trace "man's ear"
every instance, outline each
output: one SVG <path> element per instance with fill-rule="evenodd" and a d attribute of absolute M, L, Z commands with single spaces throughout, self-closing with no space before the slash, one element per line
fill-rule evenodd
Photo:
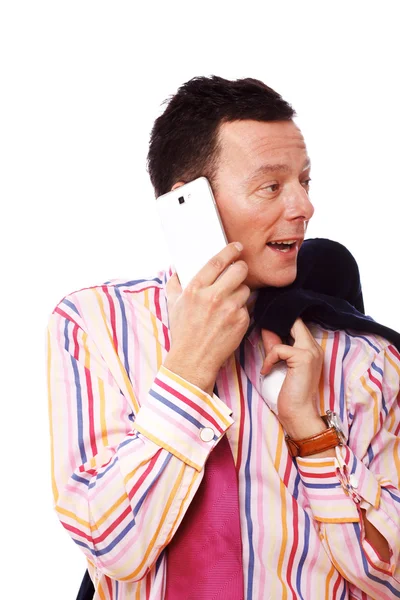
<path fill-rule="evenodd" d="M 180 182 L 175 183 L 171 189 L 171 191 L 178 188 L 179 187 L 180 187 L 186 183 L 182 181 L 178 181 Z"/>

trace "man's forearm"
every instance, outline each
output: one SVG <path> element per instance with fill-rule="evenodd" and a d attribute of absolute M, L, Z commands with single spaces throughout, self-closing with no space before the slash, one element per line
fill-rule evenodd
<path fill-rule="evenodd" d="M 305 415 L 283 425 L 285 430 L 291 438 L 301 440 L 318 434 L 327 427 L 320 417 L 312 418 L 307 418 Z M 390 549 L 387 541 L 381 533 L 375 528 L 373 524 L 368 521 L 365 510 L 361 508 L 361 512 L 365 534 L 365 538 L 375 550 L 383 561 L 390 562 Z M 313 454 L 310 458 L 326 458 L 335 456 L 335 449 L 330 449 L 317 454 Z"/>

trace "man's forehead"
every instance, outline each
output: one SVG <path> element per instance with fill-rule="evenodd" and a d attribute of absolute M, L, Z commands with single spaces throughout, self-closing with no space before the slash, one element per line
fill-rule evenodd
<path fill-rule="evenodd" d="M 291 170 L 291 163 L 282 161 L 278 162 L 272 162 L 264 163 L 257 167 L 254 171 L 254 175 L 260 174 L 277 173 L 289 173 Z M 305 171 L 311 168 L 311 161 L 307 154 L 302 164 L 301 172 Z"/>
<path fill-rule="evenodd" d="M 258 155 L 267 152 L 272 153 L 291 148 L 297 148 L 306 152 L 306 146 L 302 133 L 296 124 L 292 121 L 283 121 L 261 122 L 250 120 L 244 120 L 224 123 L 220 126 L 219 135 L 219 140 L 222 148 L 226 153 L 235 152 L 242 152 L 246 154 Z"/>
<path fill-rule="evenodd" d="M 260 122 L 248 120 L 243 120 L 224 124 L 221 128 L 220 135 L 222 163 L 231 164 L 239 163 L 237 166 L 243 175 L 247 172 L 247 178 L 252 181 L 259 177 L 273 173 L 287 173 L 294 169 L 302 172 L 310 168 L 310 160 L 307 153 L 307 149 L 301 131 L 293 121 Z"/>

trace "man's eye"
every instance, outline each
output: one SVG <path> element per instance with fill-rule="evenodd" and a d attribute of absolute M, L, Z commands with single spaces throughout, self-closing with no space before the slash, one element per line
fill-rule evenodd
<path fill-rule="evenodd" d="M 308 179 L 302 182 L 302 183 L 304 186 L 304 187 L 308 188 L 310 184 L 311 180 L 311 178 L 308 178 Z"/>
<path fill-rule="evenodd" d="M 273 192 L 277 191 L 279 184 L 272 184 L 268 186 L 266 186 L 260 189 L 266 190 L 269 190 Z"/>

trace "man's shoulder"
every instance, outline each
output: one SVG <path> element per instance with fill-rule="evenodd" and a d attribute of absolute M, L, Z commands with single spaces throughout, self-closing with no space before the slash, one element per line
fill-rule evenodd
<path fill-rule="evenodd" d="M 164 289 L 167 275 L 167 270 L 160 270 L 154 274 L 141 277 L 131 278 L 116 278 L 106 281 L 99 285 L 92 288 L 84 288 L 84 290 L 89 290 L 94 288 L 112 291 L 115 293 L 129 293 L 138 294 L 143 293 L 147 290 L 158 288 L 159 289 Z M 79 293 L 80 291 L 74 293 Z"/>
<path fill-rule="evenodd" d="M 324 353 L 325 372 L 329 374 L 328 379 L 333 381 L 338 377 L 344 376 L 345 386 L 349 389 L 358 382 L 367 381 L 372 385 L 370 377 L 379 390 L 382 386 L 389 386 L 391 391 L 388 396 L 397 396 L 400 383 L 400 355 L 396 347 L 384 337 L 370 333 L 357 331 L 350 329 L 339 330 L 333 329 L 314 323 L 307 324 L 313 336 L 323 349 Z"/>
<path fill-rule="evenodd" d="M 361 366 L 362 364 L 369 365 L 375 360 L 377 356 L 389 349 L 395 353 L 397 352 L 391 342 L 382 336 L 371 333 L 358 331 L 351 329 L 330 329 L 325 326 L 315 323 L 310 323 L 308 325 L 313 336 L 316 340 L 328 354 L 342 355 L 348 360 L 354 357 L 357 358 L 356 363 Z"/>
<path fill-rule="evenodd" d="M 77 315 L 81 315 L 85 311 L 85 307 L 91 305 L 93 301 L 97 301 L 109 303 L 116 302 L 123 304 L 127 301 L 138 298 L 142 298 L 151 293 L 160 296 L 164 289 L 170 273 L 170 269 L 165 269 L 158 271 L 152 275 L 142 277 L 120 278 L 109 279 L 101 283 L 79 288 L 71 292 L 59 300 L 52 313 L 63 311 L 66 316 L 70 316 L 76 319 Z"/>

